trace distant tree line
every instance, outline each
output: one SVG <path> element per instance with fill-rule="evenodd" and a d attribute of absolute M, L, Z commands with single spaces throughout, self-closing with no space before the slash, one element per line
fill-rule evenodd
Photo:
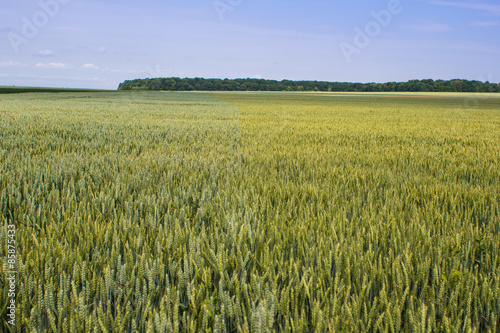
<path fill-rule="evenodd" d="M 448 80 L 434 80 L 430 79 L 422 80 L 411 80 L 407 82 L 365 83 L 334 82 L 314 81 L 304 81 L 252 79 L 215 79 L 193 78 L 182 78 L 173 77 L 169 78 L 153 78 L 130 80 L 125 81 L 119 85 L 118 90 L 183 91 L 298 91 L 343 92 L 500 92 L 500 84 L 485 82 L 464 80 L 460 79 Z"/>

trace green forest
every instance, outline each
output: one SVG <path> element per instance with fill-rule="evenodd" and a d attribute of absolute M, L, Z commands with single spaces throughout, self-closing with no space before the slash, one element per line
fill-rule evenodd
<path fill-rule="evenodd" d="M 249 78 L 243 79 L 216 79 L 194 78 L 182 78 L 173 77 L 169 78 L 153 78 L 130 80 L 125 81 L 119 85 L 118 90 L 183 91 L 310 91 L 333 92 L 500 92 L 500 84 L 485 82 L 464 80 L 460 79 L 448 80 L 434 80 L 430 79 L 422 80 L 411 80 L 407 82 L 365 83 L 332 82 L 316 81 L 304 81 L 253 79 Z"/>

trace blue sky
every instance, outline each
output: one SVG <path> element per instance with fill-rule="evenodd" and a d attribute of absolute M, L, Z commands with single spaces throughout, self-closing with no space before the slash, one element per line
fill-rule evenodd
<path fill-rule="evenodd" d="M 500 2 L 496 0 L 362 0 L 355 1 L 235 0 L 120 0 L 18 0 L 3 2 L 0 8 L 0 85 L 117 89 L 119 83 L 127 79 L 154 77 L 254 78 L 364 82 L 405 81 L 411 79 L 465 79 L 500 82 Z"/>

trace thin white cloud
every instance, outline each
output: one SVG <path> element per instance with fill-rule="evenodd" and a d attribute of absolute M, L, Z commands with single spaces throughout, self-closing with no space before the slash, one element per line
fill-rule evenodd
<path fill-rule="evenodd" d="M 63 31 L 77 32 L 81 32 L 86 31 L 83 29 L 70 26 L 57 26 L 59 27 L 55 27 L 55 29 Z"/>
<path fill-rule="evenodd" d="M 454 30 L 450 25 L 443 23 L 421 18 L 417 18 L 419 19 L 415 19 L 413 23 L 407 25 L 408 28 L 414 31 L 419 32 L 426 33 L 430 33 L 445 32 Z"/>
<path fill-rule="evenodd" d="M 482 27 L 496 27 L 500 26 L 500 21 L 473 21 L 475 22 L 471 22 L 471 26 Z"/>
<path fill-rule="evenodd" d="M 39 63 L 35 65 L 36 68 L 40 68 L 57 69 L 65 69 L 69 68 L 66 64 L 62 63 Z"/>
<path fill-rule="evenodd" d="M 100 68 L 96 65 L 92 63 L 88 63 L 88 64 L 81 65 L 83 66 L 80 68 L 85 69 L 92 69 L 96 70 Z"/>
<path fill-rule="evenodd" d="M 418 23 L 416 24 L 408 26 L 413 30 L 419 32 L 433 33 L 434 32 L 443 32 L 452 31 L 453 29 L 452 27 L 446 24 L 440 23 Z"/>
<path fill-rule="evenodd" d="M 419 50 L 423 50 L 425 55 L 434 50 L 439 51 L 449 51 L 459 54 L 473 50 L 476 52 L 480 52 L 488 54 L 492 54 L 491 58 L 496 60 L 496 55 L 500 54 L 500 47 L 494 44 L 488 43 L 484 43 L 473 41 L 463 41 L 457 42 L 449 41 L 420 39 L 422 40 L 407 40 L 403 41 L 399 40 L 392 40 L 388 41 L 384 48 L 395 47 L 399 51 L 412 52 L 416 52 Z"/>
<path fill-rule="evenodd" d="M 37 56 L 46 57 L 54 55 L 54 52 L 50 50 L 42 50 L 40 51 L 36 54 Z"/>
<path fill-rule="evenodd" d="M 440 1 L 431 1 L 432 4 L 439 5 L 451 6 L 455 7 L 480 10 L 488 12 L 489 14 L 496 15 L 500 16 L 500 5 L 489 4 L 477 2 L 470 2 L 448 1 L 442 1 L 438 0 Z"/>
<path fill-rule="evenodd" d="M 107 78 L 97 77 L 80 77 L 61 75 L 47 75 L 27 74 L 5 74 L 5 77 L 6 76 L 14 78 L 23 78 L 44 79 L 67 79 L 76 80 L 95 81 L 105 81 L 109 80 Z"/>
<path fill-rule="evenodd" d="M 116 69 L 109 69 L 110 73 L 111 72 L 116 73 L 136 74 L 138 74 L 148 72 L 145 70 L 134 70 Z M 108 69 L 104 69 L 107 70 L 108 70 Z"/>
<path fill-rule="evenodd" d="M 27 64 L 23 64 L 18 62 L 11 61 L 7 61 L 5 62 L 0 62 L 0 67 L 25 67 L 29 66 Z"/>

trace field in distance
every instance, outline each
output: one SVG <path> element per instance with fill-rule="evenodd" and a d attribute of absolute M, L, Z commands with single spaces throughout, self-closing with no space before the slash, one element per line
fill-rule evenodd
<path fill-rule="evenodd" d="M 500 100 L 492 95 L 468 94 L 363 94 L 333 93 L 74 92 L 56 94 L 32 93 L 0 96 L 0 215 L 2 240 L 7 238 L 7 224 L 16 223 L 18 264 L 16 312 L 17 327 L 24 331 L 167 332 L 326 332 L 392 331 L 489 332 L 500 331 L 500 168 Z M 7 307 L 8 284 L 4 280 L 0 306 Z M 9 254 L 4 241 L 0 251 L 3 264 Z"/>
<path fill-rule="evenodd" d="M 0 86 L 0 95 L 5 94 L 31 93 L 56 93 L 67 92 L 65 93 L 72 92 L 97 92 L 101 90 L 90 89 L 81 89 L 59 88 L 55 88 L 33 87 L 29 87 L 7 86 Z"/>

